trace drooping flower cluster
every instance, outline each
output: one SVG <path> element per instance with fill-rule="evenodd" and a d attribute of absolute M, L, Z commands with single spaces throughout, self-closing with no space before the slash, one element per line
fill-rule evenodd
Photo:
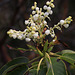
<path fill-rule="evenodd" d="M 50 27 L 50 29 L 47 24 L 47 21 L 45 20 L 46 18 L 50 19 L 49 16 L 50 15 L 54 14 L 53 13 L 52 8 L 54 8 L 55 7 L 53 3 L 53 0 L 49 1 L 48 2 L 47 0 L 46 5 L 43 6 L 43 9 L 38 7 L 36 2 L 34 2 L 34 6 L 32 6 L 32 14 L 31 14 L 29 19 L 27 20 L 25 20 L 25 25 L 26 23 L 27 27 L 24 31 L 18 31 L 10 29 L 7 33 L 8 35 L 9 33 L 9 36 L 14 38 L 14 39 L 18 38 L 16 39 L 24 40 L 24 38 L 27 42 L 31 41 L 31 39 L 35 42 L 42 39 L 47 35 L 51 35 L 52 38 L 56 37 L 55 36 L 54 30 L 55 28 L 59 30 L 61 30 L 61 27 L 64 26 L 66 28 L 68 28 L 71 21 L 72 21 L 71 16 L 70 16 L 64 20 L 59 20 L 61 21 L 57 23 L 59 24 L 54 25 L 54 27 Z M 45 12 L 42 11 L 45 10 Z"/>

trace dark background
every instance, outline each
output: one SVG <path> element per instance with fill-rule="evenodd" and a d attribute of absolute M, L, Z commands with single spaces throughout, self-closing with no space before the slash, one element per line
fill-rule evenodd
<path fill-rule="evenodd" d="M 24 53 L 20 51 L 11 50 L 6 46 L 9 45 L 16 48 L 20 47 L 22 48 L 26 48 L 26 44 L 28 44 L 24 41 L 26 40 L 21 41 L 16 39 L 15 40 L 11 38 L 7 35 L 7 31 L 10 29 L 20 30 L 24 30 L 26 27 L 24 23 L 25 19 L 28 19 L 31 12 L 31 7 L 34 3 L 35 1 L 37 2 L 39 7 L 43 7 L 43 6 L 47 0 L 0 0 L 0 67 L 1 67 L 6 63 L 16 57 L 25 56 L 29 58 L 30 59 L 34 58 L 37 55 L 33 53 L 35 52 L 24 52 Z M 56 30 L 55 29 L 56 33 L 57 37 L 58 35 L 58 40 L 60 40 L 60 41 L 65 43 L 69 46 L 65 46 L 62 44 L 55 46 L 55 48 L 53 50 L 54 52 L 59 51 L 65 49 L 70 49 L 75 51 L 75 0 L 54 0 L 55 8 L 54 7 L 53 12 L 54 10 L 53 15 L 49 16 L 51 17 L 51 21 L 48 22 L 49 26 L 53 26 L 53 25 L 58 23 L 61 19 L 64 19 L 70 15 L 71 17 L 72 15 L 73 21 L 70 25 L 70 27 L 66 29 L 64 28 L 63 28 L 62 32 L 63 30 L 62 34 L 60 31 Z M 73 75 L 72 73 L 71 75 Z"/>

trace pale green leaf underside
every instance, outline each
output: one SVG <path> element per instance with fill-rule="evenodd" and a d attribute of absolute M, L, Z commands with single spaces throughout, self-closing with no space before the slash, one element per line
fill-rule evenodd
<path fill-rule="evenodd" d="M 62 59 L 75 66 L 75 53 L 65 53 L 64 55 L 63 53 L 61 57 L 60 55 L 60 59 Z"/>

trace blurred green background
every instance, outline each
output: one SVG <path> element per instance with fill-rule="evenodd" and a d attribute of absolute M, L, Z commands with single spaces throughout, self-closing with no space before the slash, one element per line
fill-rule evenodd
<path fill-rule="evenodd" d="M 12 50 L 7 47 L 7 45 L 9 45 L 15 48 L 19 48 L 17 47 L 23 48 L 27 48 L 25 40 L 21 41 L 17 39 L 15 39 L 15 40 L 11 38 L 7 35 L 7 31 L 10 29 L 21 30 L 23 31 L 26 27 L 26 25 L 24 23 L 25 19 L 28 19 L 30 14 L 31 14 L 31 7 L 34 3 L 35 1 L 37 2 L 39 7 L 43 7 L 43 6 L 47 0 L 0 0 L 0 67 L 1 67 L 6 63 L 14 58 L 22 56 L 25 56 L 29 58 L 30 59 L 32 59 L 37 56 L 34 52 L 24 52 Z M 64 19 L 69 16 L 69 15 L 73 17 L 73 22 L 71 23 L 69 28 L 68 29 L 64 29 L 63 27 L 62 34 L 60 31 L 56 30 L 55 29 L 56 33 L 57 37 L 58 35 L 58 40 L 60 40 L 62 42 L 67 44 L 69 46 L 65 46 L 62 44 L 55 46 L 53 50 L 54 52 L 63 50 L 64 49 L 68 49 L 75 50 L 75 0 L 54 0 L 55 8 L 54 7 L 53 12 L 54 10 L 53 15 L 49 16 L 51 17 L 51 21 L 48 21 L 49 26 L 53 26 L 53 25 L 58 23 L 61 19 Z M 71 70 L 72 74 L 71 72 L 70 75 L 75 75 L 73 70 L 71 68 L 72 72 Z M 69 70 L 70 65 L 68 68 Z M 50 39 L 49 36 L 48 38 Z M 30 44 L 32 44 L 31 42 Z"/>

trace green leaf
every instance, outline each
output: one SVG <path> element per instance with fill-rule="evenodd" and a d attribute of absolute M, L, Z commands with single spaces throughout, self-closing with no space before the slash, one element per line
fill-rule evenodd
<path fill-rule="evenodd" d="M 66 67 L 63 61 L 62 60 L 56 61 L 59 60 L 55 57 L 51 57 L 50 59 L 50 55 L 49 57 L 48 53 L 46 53 L 46 59 L 49 61 L 46 61 L 47 65 L 47 71 L 46 75 L 67 75 L 66 68 Z"/>
<path fill-rule="evenodd" d="M 50 47 L 47 51 L 49 52 L 52 51 L 52 50 L 54 46 Z"/>
<path fill-rule="evenodd" d="M 75 51 L 69 50 L 63 50 L 60 52 L 55 53 L 61 55 L 63 54 L 68 53 L 75 53 Z"/>
<path fill-rule="evenodd" d="M 44 45 L 44 49 L 43 49 L 46 53 L 48 45 L 48 40 L 47 40 Z"/>
<path fill-rule="evenodd" d="M 38 72 L 40 69 L 41 64 L 44 58 L 41 58 L 38 65 L 37 70 L 37 75 L 38 73 Z"/>
<path fill-rule="evenodd" d="M 64 55 L 63 53 L 61 57 L 60 55 L 60 59 L 62 59 L 75 66 L 75 53 L 65 53 Z"/>
<path fill-rule="evenodd" d="M 18 66 L 23 64 L 27 64 L 28 63 L 28 59 L 25 57 L 19 57 L 17 58 L 16 58 L 4 65 L 0 70 L 0 75 L 4 75 L 9 71 Z"/>
<path fill-rule="evenodd" d="M 55 57 L 51 57 L 51 60 L 53 69 L 54 75 L 68 75 L 66 71 L 66 67 L 65 63 L 61 60 L 57 61 L 58 59 Z M 50 73 L 49 75 L 51 75 Z M 50 71 L 51 71 L 51 70 L 50 69 Z"/>
<path fill-rule="evenodd" d="M 29 72 L 30 75 L 37 75 L 37 69 L 31 69 Z"/>
<path fill-rule="evenodd" d="M 21 65 L 20 65 L 7 73 L 6 75 L 23 75 L 24 73 L 28 68 L 25 64 Z"/>
<path fill-rule="evenodd" d="M 45 67 L 41 69 L 40 69 L 38 73 L 38 75 L 46 75 L 47 68 Z M 32 75 L 37 75 L 37 69 L 33 69 L 29 71 L 29 74 Z"/>
<path fill-rule="evenodd" d="M 18 50 L 27 51 L 33 51 L 29 49 L 19 48 L 15 48 L 8 45 L 7 46 L 8 48 L 12 50 L 16 50 L 20 51 Z"/>
<path fill-rule="evenodd" d="M 39 75 L 46 75 L 47 69 L 47 67 L 45 67 L 41 69 L 40 70 L 38 74 Z"/>
<path fill-rule="evenodd" d="M 20 48 L 13 48 L 16 50 L 28 51 L 34 51 L 32 49 L 28 49 Z"/>
<path fill-rule="evenodd" d="M 61 52 L 62 54 L 69 53 L 74 53 L 75 55 L 75 51 L 69 50 L 62 50 Z"/>

